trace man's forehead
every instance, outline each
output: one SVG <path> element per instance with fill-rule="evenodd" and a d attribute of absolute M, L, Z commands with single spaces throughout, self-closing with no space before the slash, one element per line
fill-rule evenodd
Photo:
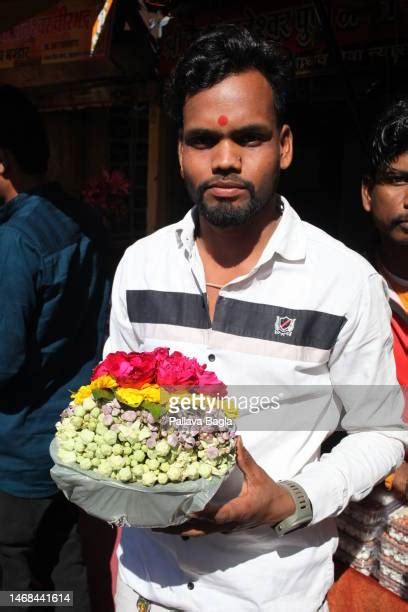
<path fill-rule="evenodd" d="M 234 121 L 242 121 L 246 115 L 246 122 L 249 118 L 247 114 L 251 115 L 250 122 L 256 122 L 266 118 L 271 119 L 275 118 L 274 95 L 271 85 L 259 71 L 252 70 L 241 73 L 227 76 L 222 81 L 187 98 L 184 105 L 183 112 L 184 122 L 196 121 L 205 122 L 213 122 L 218 125 L 227 125 Z"/>
<path fill-rule="evenodd" d="M 390 167 L 391 170 L 400 171 L 398 170 L 407 171 L 408 169 L 408 148 L 405 152 L 401 153 L 391 162 Z"/>

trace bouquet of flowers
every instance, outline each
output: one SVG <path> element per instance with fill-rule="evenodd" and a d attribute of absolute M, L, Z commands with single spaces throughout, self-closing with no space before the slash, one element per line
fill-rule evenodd
<path fill-rule="evenodd" d="M 206 366 L 177 352 L 171 354 L 167 348 L 159 348 L 151 352 L 137 353 L 113 352 L 95 368 L 90 383 L 72 394 L 69 406 L 62 412 L 55 438 L 51 446 L 51 454 L 56 464 L 51 471 L 51 475 L 70 500 L 94 515 L 116 524 L 157 527 L 180 523 L 188 519 L 187 513 L 201 510 L 216 492 L 224 478 L 228 475 L 235 461 L 234 407 L 225 398 L 227 389 L 214 373 L 206 370 Z"/>

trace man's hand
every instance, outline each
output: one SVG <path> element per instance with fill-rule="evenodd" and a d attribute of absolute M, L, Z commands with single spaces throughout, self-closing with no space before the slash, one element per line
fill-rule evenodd
<path fill-rule="evenodd" d="M 407 493 L 408 471 L 408 463 L 405 462 L 396 470 L 392 485 L 392 489 L 397 495 L 405 500 L 407 499 Z"/>
<path fill-rule="evenodd" d="M 220 506 L 211 503 L 201 512 L 195 514 L 193 519 L 179 526 L 155 530 L 187 537 L 197 537 L 216 532 L 222 532 L 227 533 L 233 529 L 246 529 L 262 525 L 267 525 L 271 526 L 293 514 L 295 510 L 295 504 L 287 489 L 281 486 L 270 478 L 267 474 L 254 460 L 248 451 L 244 448 L 241 438 L 237 436 L 237 464 L 244 476 L 244 482 L 239 496 Z"/>

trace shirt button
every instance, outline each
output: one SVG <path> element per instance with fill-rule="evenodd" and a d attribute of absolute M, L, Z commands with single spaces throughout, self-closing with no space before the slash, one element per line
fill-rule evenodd
<path fill-rule="evenodd" d="M 215 355 L 213 354 L 209 354 L 208 359 L 210 362 L 214 362 L 215 360 Z"/>
<path fill-rule="evenodd" d="M 189 590 L 193 590 L 194 588 L 194 584 L 191 582 L 190 581 L 187 585 L 187 586 Z"/>

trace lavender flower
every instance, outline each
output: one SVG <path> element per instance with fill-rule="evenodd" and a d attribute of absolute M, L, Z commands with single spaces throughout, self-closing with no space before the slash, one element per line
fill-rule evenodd
<path fill-rule="evenodd" d="M 133 410 L 128 410 L 124 412 L 123 412 L 121 416 L 122 419 L 127 422 L 134 422 L 136 419 L 136 412 Z"/>
<path fill-rule="evenodd" d="M 150 449 L 151 449 L 155 448 L 156 444 L 156 438 L 152 436 L 153 437 L 148 438 L 145 442 L 146 446 Z"/>
<path fill-rule="evenodd" d="M 219 452 L 217 448 L 215 447 L 209 447 L 206 449 L 207 457 L 210 459 L 215 459 L 219 456 Z"/>
<path fill-rule="evenodd" d="M 167 437 L 167 441 L 169 445 L 173 448 L 174 448 L 177 446 L 178 442 L 178 437 L 176 433 L 172 433 Z"/>

